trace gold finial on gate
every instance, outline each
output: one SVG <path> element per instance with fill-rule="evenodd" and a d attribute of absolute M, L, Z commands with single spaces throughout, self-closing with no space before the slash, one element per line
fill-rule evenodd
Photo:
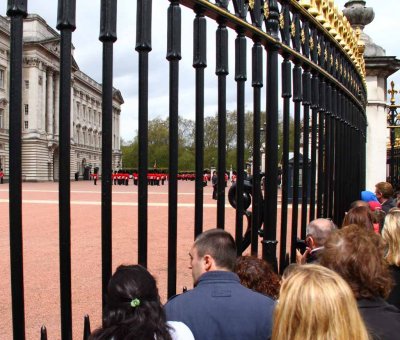
<path fill-rule="evenodd" d="M 308 8 L 308 12 L 315 17 L 317 17 L 319 13 L 317 7 L 316 0 L 311 0 L 310 3 L 310 7 Z"/>
<path fill-rule="evenodd" d="M 329 7 L 328 0 L 322 0 L 322 10 L 323 16 L 325 20 L 325 21 L 323 24 L 324 27 L 329 31 L 329 30 L 331 27 L 329 15 Z"/>
<path fill-rule="evenodd" d="M 323 0 L 315 0 L 316 7 L 318 14 L 317 13 L 316 19 L 322 24 L 324 24 L 326 20 L 325 19 L 323 12 Z"/>
<path fill-rule="evenodd" d="M 388 94 L 392 95 L 391 96 L 390 101 L 391 105 L 395 105 L 395 94 L 399 93 L 398 91 L 394 89 L 395 85 L 394 81 L 390 81 L 392 82 L 390 84 L 391 88 L 392 89 L 388 90 Z"/>
<path fill-rule="evenodd" d="M 310 0 L 298 0 L 299 4 L 306 9 L 310 8 L 311 6 Z"/>

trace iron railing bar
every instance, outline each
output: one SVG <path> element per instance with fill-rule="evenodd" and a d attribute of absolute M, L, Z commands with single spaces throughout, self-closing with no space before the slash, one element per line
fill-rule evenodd
<path fill-rule="evenodd" d="M 310 72 L 306 69 L 303 74 L 302 84 L 303 90 L 303 156 L 302 179 L 302 202 L 301 225 L 301 238 L 305 239 L 306 235 L 306 231 L 307 221 L 308 218 L 307 213 L 309 201 L 309 140 L 309 123 L 310 115 L 311 93 L 311 83 Z"/>
<path fill-rule="evenodd" d="M 284 58 L 281 68 L 282 68 L 282 86 L 283 108 L 283 132 L 282 159 L 282 170 L 281 213 L 281 223 L 280 246 L 280 268 L 279 272 L 282 274 L 287 264 L 285 260 L 287 252 L 287 240 L 288 218 L 288 189 L 290 172 L 289 169 L 289 152 L 290 144 L 289 140 L 290 130 L 290 109 L 291 103 L 290 99 L 292 96 L 292 65 L 288 58 Z"/>
<path fill-rule="evenodd" d="M 345 187 L 346 183 L 346 154 L 348 153 L 343 151 L 345 150 L 347 151 L 346 147 L 347 143 L 346 132 L 347 131 L 346 126 L 345 120 L 346 114 L 346 107 L 345 96 L 341 93 L 341 107 L 340 111 L 342 120 L 341 121 L 341 129 L 340 138 L 342 139 L 341 144 L 341 149 L 343 153 L 341 160 L 340 166 L 341 182 L 342 183 L 341 188 L 340 200 L 341 204 L 341 209 L 343 213 L 342 217 L 347 209 L 345 201 L 346 195 L 345 197 L 346 189 Z"/>
<path fill-rule="evenodd" d="M 261 224 L 262 203 L 260 170 L 261 166 L 261 156 L 260 152 L 261 146 L 261 89 L 263 86 L 263 49 L 261 45 L 258 41 L 255 41 L 252 50 L 252 75 L 253 97 L 253 183 L 252 194 L 253 200 L 252 204 L 251 237 L 251 254 L 256 257 L 258 253 L 258 230 Z"/>
<path fill-rule="evenodd" d="M 338 111 L 339 105 L 339 96 L 338 92 L 334 86 L 333 89 L 333 102 L 334 124 L 334 137 L 333 135 L 334 143 L 334 153 L 333 157 L 334 167 L 333 171 L 334 171 L 332 187 L 333 187 L 332 202 L 333 219 L 337 224 L 340 217 L 339 214 L 339 210 L 340 205 L 339 201 L 340 193 L 339 182 L 340 178 L 339 169 L 339 158 L 341 153 L 340 146 L 340 141 L 338 137 L 340 130 L 339 109 Z"/>
<path fill-rule="evenodd" d="M 293 69 L 293 91 L 294 113 L 294 135 L 293 168 L 293 188 L 292 211 L 292 231 L 291 258 L 291 262 L 295 262 L 296 254 L 296 243 L 298 235 L 298 214 L 299 192 L 299 176 L 300 148 L 300 133 L 301 117 L 300 119 L 301 111 L 302 89 L 301 77 L 302 79 L 302 69 L 300 65 L 296 64 Z"/>
<path fill-rule="evenodd" d="M 319 97 L 319 81 L 318 74 L 314 73 L 312 75 L 312 106 L 311 104 L 312 112 L 312 118 L 311 122 L 312 126 L 311 139 L 311 162 L 310 193 L 310 203 L 309 220 L 311 221 L 315 219 L 316 215 L 316 208 L 317 176 L 317 133 L 318 119 Z"/>
<path fill-rule="evenodd" d="M 196 113 L 195 130 L 195 153 L 196 157 L 195 164 L 196 175 L 195 182 L 195 214 L 194 237 L 195 239 L 203 230 L 203 210 L 204 192 L 203 188 L 204 174 L 204 76 L 205 68 L 207 65 L 207 44 L 206 35 L 207 31 L 206 26 L 207 24 L 203 8 L 195 7 L 196 16 L 193 24 L 194 28 L 193 33 L 194 38 L 193 49 L 193 66 L 196 71 L 196 95 L 195 102 Z"/>
<path fill-rule="evenodd" d="M 178 126 L 179 98 L 179 62 L 181 58 L 181 10 L 178 0 L 171 0 L 168 10 L 168 36 L 167 59 L 169 62 L 170 75 L 169 76 L 169 170 L 168 193 L 168 289 L 168 298 L 176 294 L 177 257 L 177 200 L 178 188 L 177 184 L 178 162 Z"/>
<path fill-rule="evenodd" d="M 225 183 L 226 159 L 226 116 L 227 112 L 226 107 L 226 78 L 229 72 L 228 65 L 228 31 L 226 27 L 226 21 L 222 18 L 218 19 L 218 25 L 216 35 L 216 74 L 218 78 L 218 162 L 217 205 L 217 228 L 224 229 L 225 227 Z"/>
<path fill-rule="evenodd" d="M 135 50 L 139 53 L 138 66 L 138 151 L 138 243 L 138 263 L 147 267 L 148 247 L 147 248 L 148 234 L 148 180 L 147 176 L 148 172 L 148 87 L 149 65 L 149 54 L 152 48 L 151 41 L 151 28 L 152 0 L 139 0 L 137 3 L 137 24 L 136 43 Z"/>
<path fill-rule="evenodd" d="M 325 168 L 324 177 L 325 175 L 324 182 L 324 196 L 323 207 L 324 205 L 323 212 L 323 217 L 330 218 L 329 213 L 329 208 L 330 178 L 331 168 L 330 170 L 331 150 L 330 136 L 331 130 L 331 114 L 330 87 L 331 87 L 328 81 L 325 88 L 326 101 L 325 124 L 325 132 L 324 136 L 325 142 L 324 140 L 325 149 L 324 170 Z"/>
<path fill-rule="evenodd" d="M 236 221 L 235 236 L 236 240 L 237 254 L 241 255 L 244 249 L 242 249 L 243 237 L 243 225 L 244 203 L 243 199 L 244 183 L 244 162 L 245 124 L 245 83 L 247 79 L 246 66 L 246 39 L 242 32 L 239 29 L 235 44 L 235 80 L 237 83 L 237 141 L 236 145 L 237 151 L 237 176 L 236 199 Z"/>
<path fill-rule="evenodd" d="M 326 83 L 324 78 L 320 78 L 320 94 L 318 126 L 318 180 L 317 203 L 317 218 L 323 217 L 324 202 L 324 198 L 325 182 L 324 178 L 325 150 L 324 136 L 325 134 L 325 116 L 326 106 L 325 93 Z"/>
<path fill-rule="evenodd" d="M 331 123 L 330 144 L 331 148 L 330 155 L 330 171 L 329 194 L 329 217 L 333 218 L 334 207 L 333 206 L 334 188 L 335 175 L 335 158 L 336 142 L 335 137 L 336 123 L 335 100 L 334 86 L 332 86 L 330 91 L 331 103 L 331 115 L 330 119 Z"/>
<path fill-rule="evenodd" d="M 116 31 L 117 2 L 110 0 L 102 0 L 101 5 L 101 11 L 100 34 L 99 39 L 103 44 L 102 81 L 102 178 L 101 185 L 102 196 L 101 218 L 102 240 L 102 295 L 103 317 L 105 314 L 107 286 L 112 274 L 112 185 L 111 181 L 112 167 L 112 142 L 113 120 L 113 43 L 117 40 Z"/>
<path fill-rule="evenodd" d="M 61 338 L 64 340 L 72 339 L 72 312 L 71 289 L 71 240 L 70 175 L 70 148 L 71 126 L 71 94 L 72 50 L 72 33 L 75 29 L 75 0 L 59 0 L 58 5 L 57 29 L 61 31 L 60 52 L 60 69 L 59 134 L 59 158 L 62 163 L 59 167 L 59 225 L 60 231 L 59 235 L 60 253 L 60 282 L 61 312 Z"/>
<path fill-rule="evenodd" d="M 266 148 L 265 152 L 268 158 L 265 163 L 264 210 L 264 226 L 262 256 L 266 260 L 271 264 L 277 273 L 278 269 L 276 252 L 277 244 L 276 236 L 277 216 L 277 195 L 278 159 L 278 103 L 279 99 L 278 88 L 278 44 L 269 44 L 267 47 L 266 92 L 267 96 L 266 111 L 266 131 L 265 142 Z M 279 10 L 276 0 L 269 0 L 270 13 L 266 24 L 267 30 L 274 38 L 278 39 L 279 29 Z"/>
<path fill-rule="evenodd" d="M 23 49 L 23 20 L 27 15 L 27 1 L 8 1 L 7 14 L 10 18 L 10 66 L 9 119 L 9 227 L 10 249 L 11 290 L 12 304 L 12 320 L 13 338 L 16 340 L 25 339 L 25 313 L 24 290 L 23 249 L 22 214 L 22 120 L 21 111 L 22 113 L 22 71 Z"/>

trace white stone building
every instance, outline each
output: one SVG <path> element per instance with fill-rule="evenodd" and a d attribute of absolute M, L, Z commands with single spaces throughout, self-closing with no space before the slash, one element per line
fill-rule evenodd
<path fill-rule="evenodd" d="M 23 180 L 30 181 L 50 181 L 58 179 L 59 105 L 59 66 L 60 36 L 58 32 L 53 29 L 38 15 L 29 15 L 24 22 L 23 81 L 22 106 L 22 170 Z M 77 171 L 81 176 L 97 167 L 101 168 L 101 122 L 102 118 L 101 103 L 102 86 L 80 70 L 77 64 L 73 59 L 72 81 L 71 112 L 71 179 Z M 4 171 L 7 180 L 9 172 L 9 149 L 8 144 L 9 100 L 10 26 L 7 18 L 0 16 L 0 166 Z M 120 114 L 123 101 L 120 91 L 114 89 L 113 102 L 113 169 L 118 168 L 121 162 L 120 139 Z"/>

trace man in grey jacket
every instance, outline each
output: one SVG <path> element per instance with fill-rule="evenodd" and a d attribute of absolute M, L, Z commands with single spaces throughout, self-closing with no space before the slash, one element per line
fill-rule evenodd
<path fill-rule="evenodd" d="M 165 306 L 168 321 L 180 321 L 186 324 L 192 331 L 196 340 L 219 340 L 268 339 L 272 331 L 272 317 L 275 304 L 272 299 L 248 289 L 241 285 L 238 277 L 233 271 L 236 259 L 236 250 L 234 238 L 226 231 L 219 229 L 211 229 L 199 235 L 196 239 L 190 251 L 190 267 L 195 288 L 183 294 L 171 298 Z"/>

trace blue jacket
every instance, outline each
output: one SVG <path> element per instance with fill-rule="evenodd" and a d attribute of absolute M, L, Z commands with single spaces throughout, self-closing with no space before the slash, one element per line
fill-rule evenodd
<path fill-rule="evenodd" d="M 165 308 L 168 321 L 180 321 L 186 324 L 192 331 L 196 340 L 236 340 L 268 339 L 272 332 L 272 319 L 275 302 L 271 299 L 259 293 L 253 291 L 241 285 L 238 277 L 235 273 L 222 271 L 212 271 L 203 274 L 195 288 L 183 294 L 174 297 L 168 301 Z"/>

